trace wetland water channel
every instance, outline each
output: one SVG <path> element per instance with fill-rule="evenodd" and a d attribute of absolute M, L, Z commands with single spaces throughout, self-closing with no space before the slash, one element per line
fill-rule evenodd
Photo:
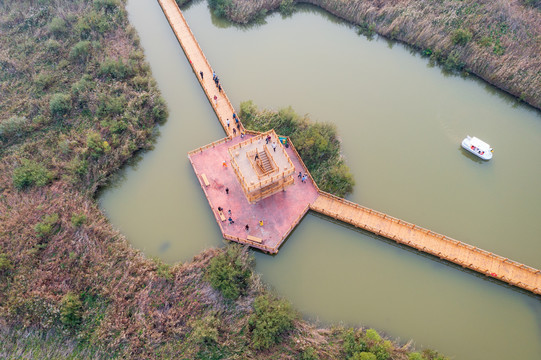
<path fill-rule="evenodd" d="M 206 2 L 199 1 L 184 9 L 184 15 L 237 110 L 241 101 L 252 99 L 260 108 L 276 109 L 290 105 L 300 114 L 309 114 L 313 120 L 334 122 L 343 143 L 343 153 L 357 182 L 350 200 L 534 267 L 541 268 L 541 186 L 541 113 L 516 103 L 513 99 L 477 80 L 445 75 L 403 46 L 377 38 L 372 41 L 357 35 L 353 27 L 310 6 L 287 18 L 274 13 L 262 24 L 241 28 L 211 15 Z M 432 347 L 455 359 L 541 359 L 541 299 L 475 274 L 309 213 L 274 257 L 256 252 L 257 273 L 307 317 L 321 322 L 373 327 L 402 342 L 414 339 L 416 347 Z M 169 262 L 187 261 L 203 249 L 222 245 L 220 232 L 187 157 L 187 152 L 225 136 L 156 0 L 128 0 L 129 17 L 140 36 L 147 59 L 171 112 L 167 123 L 161 127 L 155 149 L 141 155 L 137 163 L 122 170 L 114 183 L 100 194 L 99 202 L 112 223 L 149 257 L 159 257 Z M 485 140 L 495 148 L 494 158 L 489 162 L 479 160 L 460 149 L 460 141 L 468 134 Z"/>

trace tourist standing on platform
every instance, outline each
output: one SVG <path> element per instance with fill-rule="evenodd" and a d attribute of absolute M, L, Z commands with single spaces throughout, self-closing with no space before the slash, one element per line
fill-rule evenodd
<path fill-rule="evenodd" d="M 225 191 L 228 196 L 229 193 L 229 189 L 230 188 L 226 187 Z"/>
<path fill-rule="evenodd" d="M 216 95 L 214 95 L 215 106 L 216 105 L 217 107 L 217 101 L 218 99 Z"/>
<path fill-rule="evenodd" d="M 203 71 L 200 71 L 200 75 L 202 80 L 204 79 L 204 76 Z"/>
<path fill-rule="evenodd" d="M 245 226 L 245 229 L 248 233 L 249 229 L 249 225 L 247 223 Z"/>

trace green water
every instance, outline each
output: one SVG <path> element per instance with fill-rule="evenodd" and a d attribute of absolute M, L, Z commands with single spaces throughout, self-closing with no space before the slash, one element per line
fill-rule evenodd
<path fill-rule="evenodd" d="M 240 28 L 212 16 L 205 2 L 197 2 L 184 11 L 187 20 L 236 109 L 241 101 L 252 99 L 258 106 L 275 109 L 291 105 L 298 113 L 310 115 L 313 120 L 334 122 L 342 139 L 344 154 L 357 182 L 351 200 L 443 234 L 541 269 L 541 222 L 537 220 L 541 212 L 541 115 L 477 80 L 443 75 L 439 69 L 429 67 L 427 61 L 401 46 L 357 36 L 353 28 L 313 8 L 306 8 L 288 19 L 274 13 L 263 24 Z M 308 214 L 275 257 L 256 253 L 258 273 L 280 294 L 289 299 L 306 317 L 325 323 L 372 326 L 404 342 L 413 339 L 418 347 L 432 347 L 456 359 L 541 359 L 541 302 L 535 297 L 497 283 L 315 215 Z M 134 0 L 127 1 L 130 19 L 137 30 L 154 75 L 171 111 L 154 150 L 143 154 L 136 166 L 124 168 L 115 184 L 101 193 L 100 204 L 114 225 L 124 233 L 136 248 L 170 262 L 186 261 L 205 248 L 222 244 L 220 233 L 187 158 L 186 152 L 225 136 L 157 2 Z M 495 148 L 494 160 L 483 162 L 460 150 L 460 141 L 468 134 L 485 140 Z"/>

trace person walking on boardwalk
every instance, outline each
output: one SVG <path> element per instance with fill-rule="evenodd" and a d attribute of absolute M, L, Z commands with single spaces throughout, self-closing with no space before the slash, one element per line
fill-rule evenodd
<path fill-rule="evenodd" d="M 222 90 L 222 88 L 220 84 L 218 84 L 218 89 L 220 93 Z"/>
<path fill-rule="evenodd" d="M 204 76 L 203 71 L 200 71 L 200 75 L 202 80 L 204 79 Z"/>
<path fill-rule="evenodd" d="M 272 147 L 275 153 L 276 149 L 276 145 L 277 146 L 275 141 L 273 141 L 272 146 Z"/>
<path fill-rule="evenodd" d="M 299 172 L 298 177 L 300 180 L 302 177 L 302 172 Z"/>
<path fill-rule="evenodd" d="M 307 175 L 305 173 L 301 180 L 304 184 L 305 183 L 307 179 Z"/>
<path fill-rule="evenodd" d="M 213 98 L 215 102 L 216 107 L 217 105 L 217 101 L 218 99 L 216 95 L 214 95 L 214 98 Z"/>
<path fill-rule="evenodd" d="M 228 196 L 229 193 L 229 189 L 230 188 L 226 187 L 225 191 Z"/>
<path fill-rule="evenodd" d="M 213 78 L 214 82 L 216 78 L 216 74 L 214 70 L 213 72 Z"/>
<path fill-rule="evenodd" d="M 247 223 L 245 226 L 245 229 L 248 233 L 249 229 L 249 225 Z"/>
<path fill-rule="evenodd" d="M 235 137 L 237 132 L 236 128 L 233 128 L 233 134 Z"/>
<path fill-rule="evenodd" d="M 227 118 L 226 122 L 228 129 L 230 126 L 230 120 L 228 119 Z"/>
<path fill-rule="evenodd" d="M 231 216 L 229 216 L 228 220 L 230 225 L 235 223 L 233 222 L 235 221 L 233 221 Z"/>
<path fill-rule="evenodd" d="M 233 112 L 233 116 L 232 114 L 234 120 L 235 120 L 236 123 L 238 123 L 238 119 L 236 114 L 237 113 Z"/>

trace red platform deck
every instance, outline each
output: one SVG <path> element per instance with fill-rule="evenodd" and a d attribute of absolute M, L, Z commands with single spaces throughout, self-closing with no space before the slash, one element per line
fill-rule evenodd
<path fill-rule="evenodd" d="M 228 148 L 253 136 L 248 134 L 242 139 L 238 136 L 232 139 L 223 139 L 212 146 L 189 153 L 189 158 L 214 214 L 224 238 L 246 244 L 260 249 L 270 253 L 277 253 L 280 246 L 308 210 L 310 204 L 314 202 L 318 196 L 318 190 L 309 176 L 304 184 L 295 174 L 295 182 L 284 191 L 277 193 L 254 204 L 249 203 L 231 166 Z M 295 151 L 290 146 L 286 151 L 295 167 L 296 173 L 307 173 Z M 221 218 L 217 208 L 222 206 L 225 222 Z M 228 220 L 230 216 L 235 223 L 231 224 Z M 222 166 L 225 160 L 228 167 Z M 204 176 L 208 182 L 208 187 L 205 183 Z M 263 221 L 263 226 L 259 225 L 259 221 Z M 247 224 L 250 230 L 244 229 Z M 225 192 L 229 188 L 229 195 Z M 231 215 L 227 213 L 231 209 Z M 249 239 L 255 237 L 255 241 Z M 260 244 L 257 239 L 261 239 Z"/>

